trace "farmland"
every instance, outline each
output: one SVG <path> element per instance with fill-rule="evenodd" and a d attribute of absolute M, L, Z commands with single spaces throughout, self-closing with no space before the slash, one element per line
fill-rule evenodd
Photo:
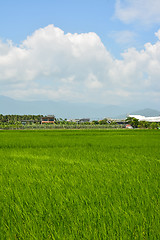
<path fill-rule="evenodd" d="M 88 240 L 101 239 L 124 239 L 160 239 L 160 209 L 159 200 L 160 192 L 159 188 L 160 178 L 159 174 L 160 170 L 160 130 L 38 130 L 18 130 L 16 131 L 0 131 L 1 180 L 2 195 L 1 200 L 2 207 L 1 214 L 1 234 L 0 239 L 58 239 L 62 240 L 75 239 L 84 239 Z"/>

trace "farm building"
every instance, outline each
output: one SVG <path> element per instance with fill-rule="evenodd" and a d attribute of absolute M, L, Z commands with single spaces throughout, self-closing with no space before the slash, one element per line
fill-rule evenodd
<path fill-rule="evenodd" d="M 49 123 L 53 124 L 55 121 L 55 116 L 53 115 L 47 115 L 49 116 L 42 117 L 41 120 L 41 124 L 48 123 Z"/>
<path fill-rule="evenodd" d="M 81 119 L 74 119 L 66 120 L 69 122 L 82 123 L 90 122 L 90 118 L 83 118 Z"/>
<path fill-rule="evenodd" d="M 129 117 L 138 119 L 140 121 L 154 122 L 160 122 L 160 116 L 154 117 L 147 117 L 139 115 L 129 115 Z"/>

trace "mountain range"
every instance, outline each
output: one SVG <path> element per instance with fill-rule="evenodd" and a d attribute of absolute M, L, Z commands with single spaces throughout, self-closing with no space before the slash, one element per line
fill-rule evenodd
<path fill-rule="evenodd" d="M 83 118 L 87 117 L 91 119 L 102 119 L 105 117 L 111 118 L 122 119 L 126 118 L 127 114 L 139 115 L 148 116 L 160 116 L 160 111 L 147 108 L 142 110 L 138 110 L 133 106 L 121 106 L 111 105 L 87 103 L 78 103 L 59 101 L 58 102 L 54 101 L 25 101 L 15 100 L 11 98 L 4 96 L 0 96 L 0 114 L 6 115 L 9 114 L 13 114 L 22 115 L 26 114 L 37 115 L 41 114 L 44 115 L 55 115 L 56 118 L 65 118 L 69 119 L 74 118 Z"/>

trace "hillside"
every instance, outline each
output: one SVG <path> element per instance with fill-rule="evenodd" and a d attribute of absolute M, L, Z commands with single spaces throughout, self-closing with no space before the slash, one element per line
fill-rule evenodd
<path fill-rule="evenodd" d="M 147 117 L 155 117 L 160 115 L 160 111 L 154 110 L 149 108 L 145 108 L 147 109 L 144 109 L 132 112 L 132 113 L 129 114 L 134 115 L 141 115 Z"/>
<path fill-rule="evenodd" d="M 158 116 L 160 111 L 149 109 L 145 109 L 137 111 L 136 110 L 134 106 L 120 106 L 103 104 L 83 103 L 79 103 L 59 101 L 21 101 L 15 100 L 11 98 L 3 96 L 0 96 L 0 114 L 6 115 L 7 114 L 16 114 L 21 115 L 25 114 L 36 115 L 45 115 L 52 114 L 56 116 L 58 118 L 82 118 L 87 117 L 91 119 L 98 119 L 109 118 L 124 119 L 128 113 L 131 114 L 138 114 L 146 116 Z"/>

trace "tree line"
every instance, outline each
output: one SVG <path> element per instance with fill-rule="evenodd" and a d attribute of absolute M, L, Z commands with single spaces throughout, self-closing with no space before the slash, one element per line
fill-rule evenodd
<path fill-rule="evenodd" d="M 160 124 L 159 122 L 155 122 L 139 121 L 138 119 L 129 117 L 124 121 L 129 124 L 134 128 L 141 128 L 145 129 L 143 128 L 149 129 L 147 128 L 154 129 L 160 128 Z"/>
<path fill-rule="evenodd" d="M 0 114 L 0 122 L 8 123 L 13 122 L 13 123 L 25 120 L 29 120 L 37 122 L 40 122 L 41 121 L 41 117 L 43 117 L 43 115 L 4 115 Z"/>
<path fill-rule="evenodd" d="M 123 128 L 125 128 L 126 124 L 130 124 L 133 128 L 148 128 L 153 129 L 160 128 L 160 123 L 155 122 L 139 121 L 138 119 L 129 117 L 119 123 L 114 120 L 109 119 L 105 118 L 101 120 L 96 120 L 80 123 L 78 123 L 74 121 L 67 121 L 67 119 L 57 118 L 55 118 L 55 120 L 54 125 L 72 126 L 78 125 L 78 124 L 82 126 L 85 125 L 86 125 L 87 128 L 87 125 L 108 126 L 117 127 L 118 125 L 122 127 Z M 1 128 L 5 128 L 5 126 L 10 127 L 20 128 L 21 127 L 24 125 L 24 121 L 27 126 L 33 125 L 37 126 L 41 124 L 41 118 L 45 116 L 41 115 L 4 115 L 0 114 L 0 126 Z M 46 123 L 43 125 L 51 125 L 50 123 Z"/>

